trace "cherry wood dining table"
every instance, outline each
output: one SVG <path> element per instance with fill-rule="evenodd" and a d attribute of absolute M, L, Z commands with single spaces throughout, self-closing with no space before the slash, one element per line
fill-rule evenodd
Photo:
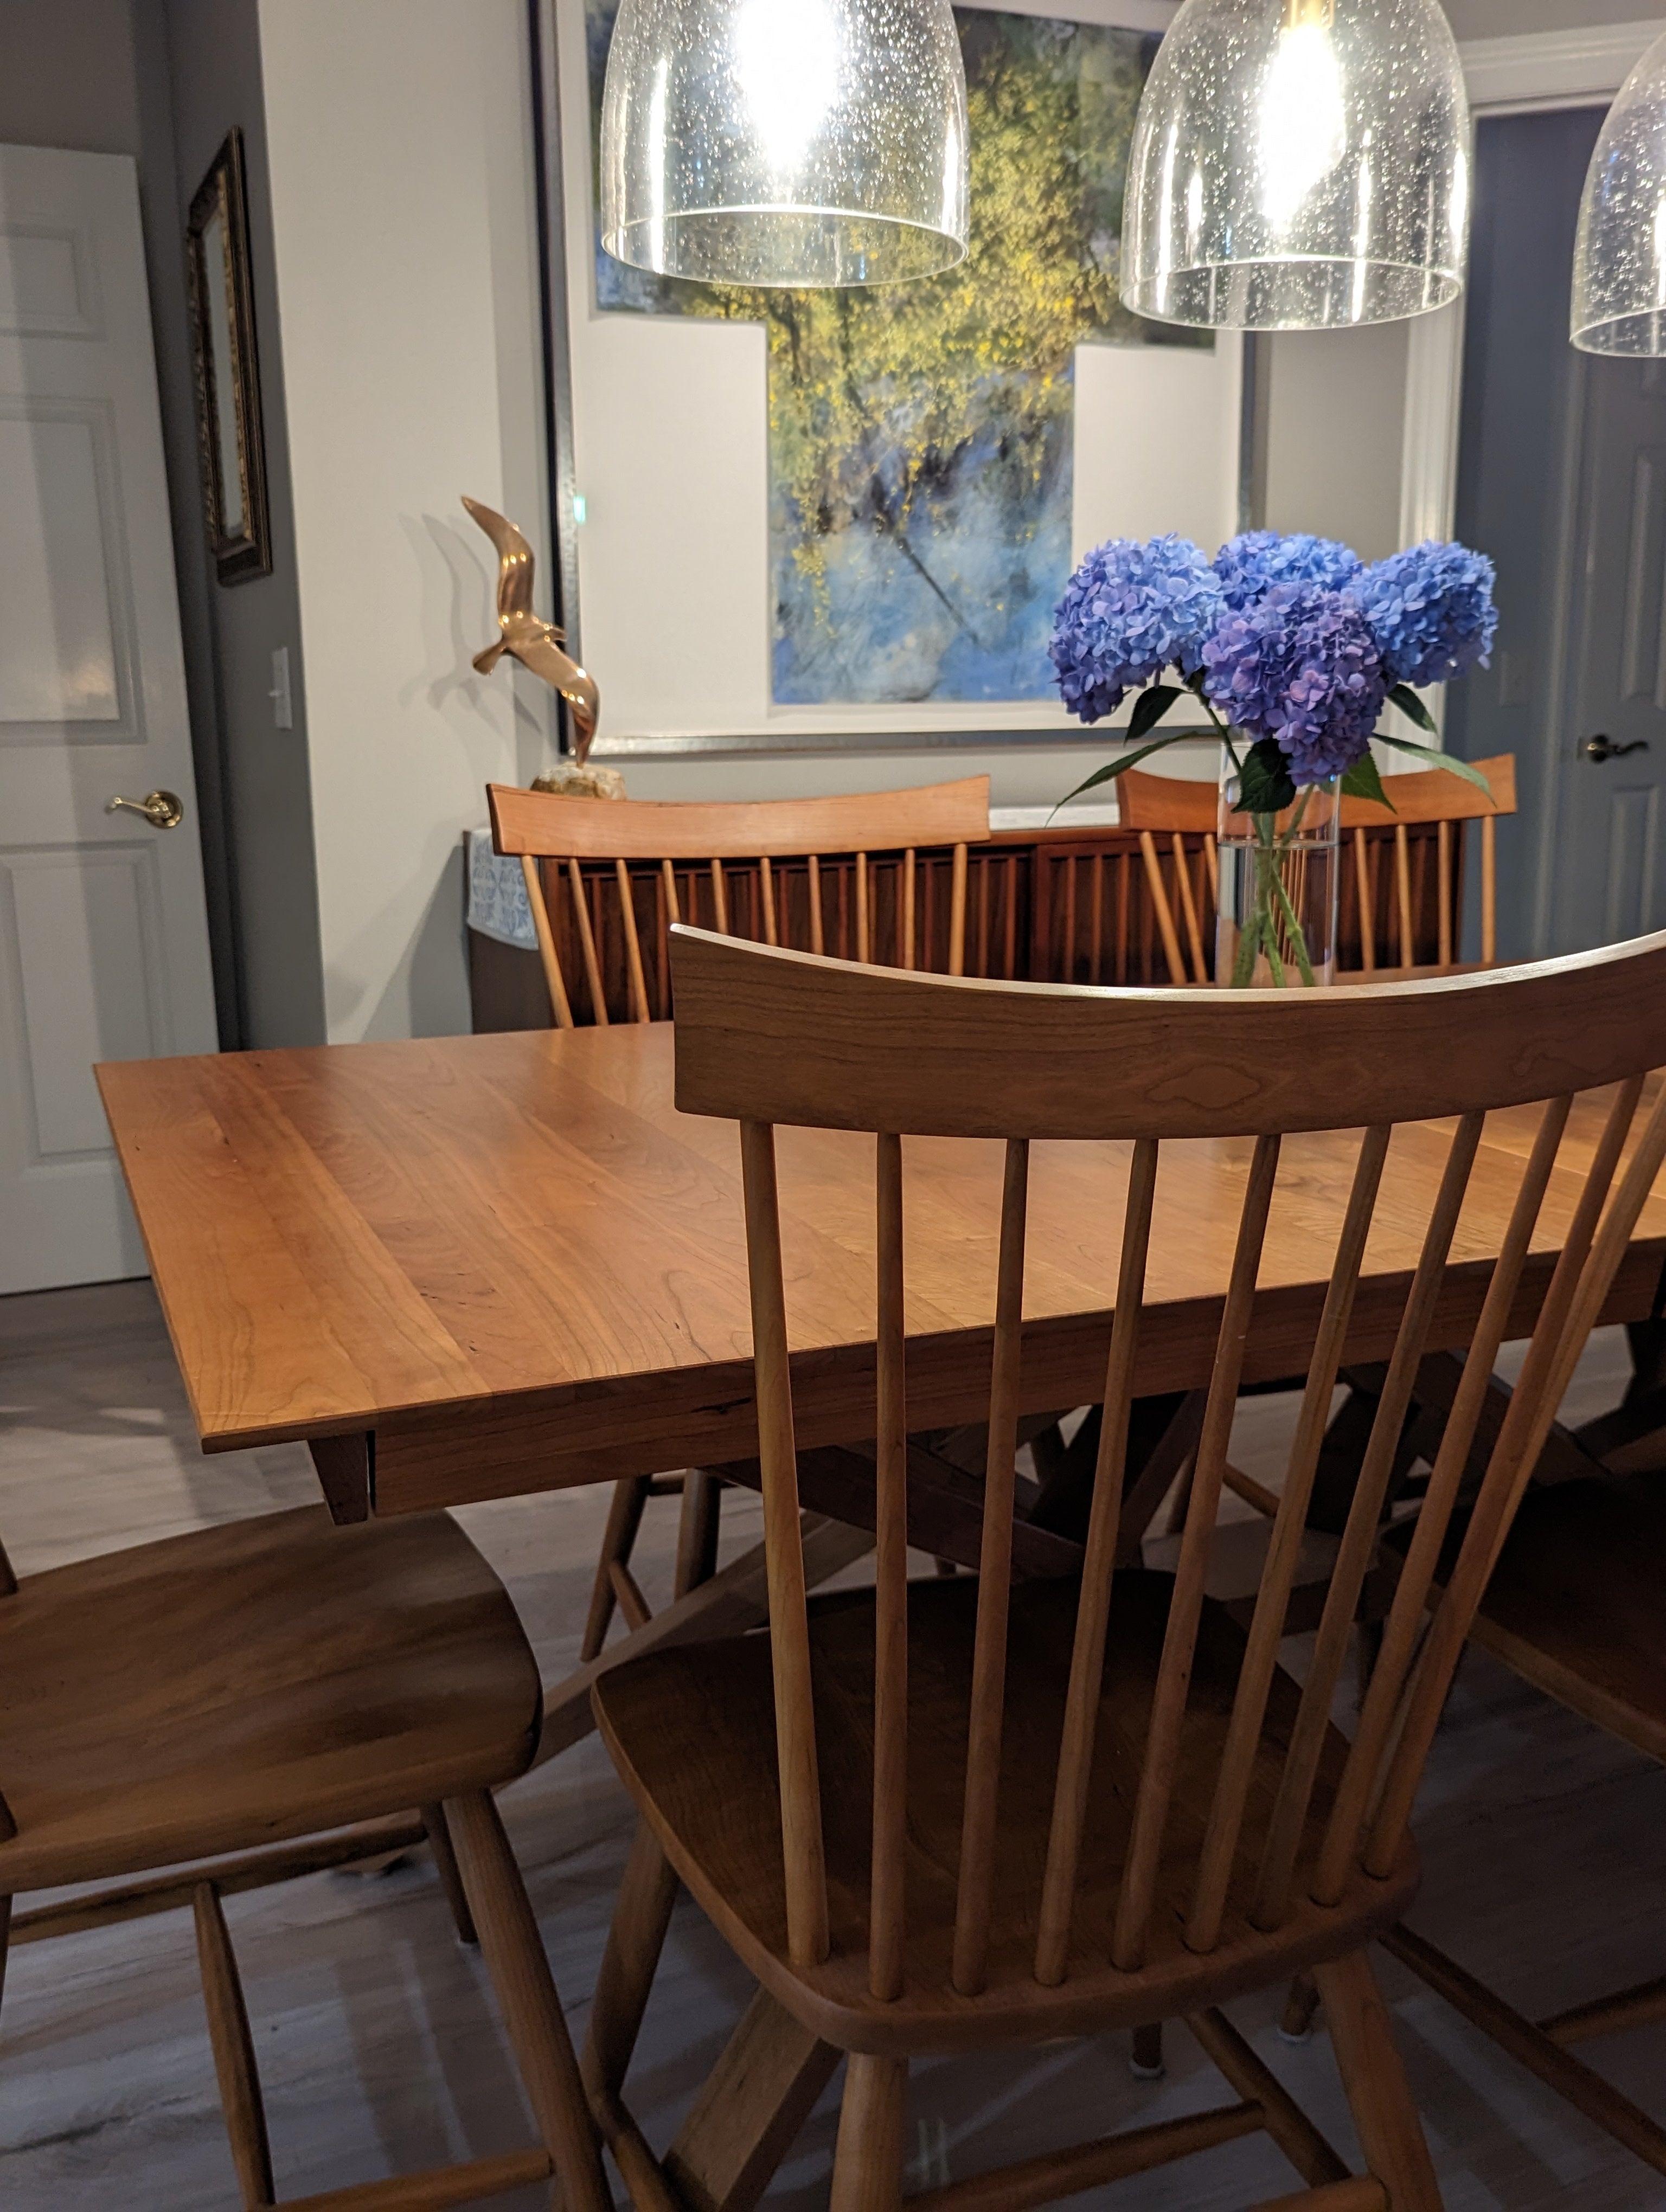
<path fill-rule="evenodd" d="M 753 1457 L 757 1445 L 737 1127 L 676 1110 L 671 1024 L 172 1058 L 102 1066 L 98 1078 L 204 1449 L 306 1441 L 337 1519 L 388 1515 Z M 875 1293 L 872 1139 L 786 1128 L 778 1133 L 795 1411 L 801 1447 L 838 1446 L 872 1434 Z M 929 1432 L 981 1419 L 988 1389 L 1002 1163 L 999 1144 L 905 1139 L 909 1430 Z M 1129 1151 L 1116 1145 L 1043 1144 L 1032 1158 L 1021 1404 L 1034 1415 L 1093 1404 L 1102 1391 Z M 1151 1303 L 1135 1388 L 1145 1397 L 1207 1385 L 1250 1148 L 1250 1141 L 1165 1146 L 1150 1253 Z M 1358 1140 L 1345 1133 L 1286 1139 L 1279 1176 L 1298 1204 L 1275 1208 L 1246 1352 L 1248 1385 L 1304 1370 L 1341 1226 Z M 1448 1131 L 1434 1125 L 1395 1132 L 1345 1351 L 1345 1365 L 1388 1358 L 1443 1162 Z M 1490 1117 L 1444 1279 L 1431 1348 L 1461 1349 L 1477 1318 L 1537 1116 L 1531 1109 Z M 1512 1334 L 1530 1330 L 1605 1112 L 1596 1093 L 1578 1102 L 1523 1279 Z M 762 1618 L 762 1565 L 752 1558 L 657 1615 L 639 1638 L 715 1632 Z M 1647 1207 L 1604 1318 L 1635 1322 L 1652 1312 L 1666 1264 L 1666 1190 Z M 587 1676 L 550 1693 L 545 1755 L 589 1727 Z M 872 1537 L 830 1522 L 816 1556 L 829 1574 L 867 1547 Z"/>

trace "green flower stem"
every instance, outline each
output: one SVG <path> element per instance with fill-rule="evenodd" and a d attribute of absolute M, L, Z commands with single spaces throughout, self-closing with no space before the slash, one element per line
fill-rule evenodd
<path fill-rule="evenodd" d="M 1316 988 L 1316 981 L 1304 932 L 1289 896 L 1280 872 L 1275 869 L 1274 874 L 1274 889 L 1286 920 L 1303 982 L 1306 988 Z"/>
<path fill-rule="evenodd" d="M 1262 912 L 1258 896 L 1255 911 L 1247 925 L 1241 930 L 1231 981 L 1231 988 L 1244 988 L 1250 986 L 1262 931 Z"/>

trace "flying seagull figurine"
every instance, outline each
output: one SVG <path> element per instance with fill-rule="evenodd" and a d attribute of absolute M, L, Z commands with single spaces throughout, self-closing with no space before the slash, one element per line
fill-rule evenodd
<path fill-rule="evenodd" d="M 599 718 L 599 691 L 593 679 L 563 650 L 564 631 L 534 615 L 532 605 L 534 559 L 532 550 L 519 529 L 502 514 L 465 495 L 461 504 L 496 547 L 500 562 L 497 592 L 497 617 L 502 637 L 473 658 L 472 666 L 482 675 L 489 675 L 506 652 L 551 686 L 567 703 L 574 721 L 575 760 L 581 766 L 586 762 Z"/>

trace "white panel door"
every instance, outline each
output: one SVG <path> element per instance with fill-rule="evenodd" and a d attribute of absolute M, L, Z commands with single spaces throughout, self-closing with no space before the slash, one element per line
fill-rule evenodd
<path fill-rule="evenodd" d="M 91 1070 L 97 1060 L 214 1050 L 216 1035 L 179 617 L 135 166 L 130 158 L 0 146 L 0 1293 L 143 1273 L 144 1255 L 123 1190 Z M 161 791 L 179 797 L 185 818 L 170 830 L 108 805 Z"/>

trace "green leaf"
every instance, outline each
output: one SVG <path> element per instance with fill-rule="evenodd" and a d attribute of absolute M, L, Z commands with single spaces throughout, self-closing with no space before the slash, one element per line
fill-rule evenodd
<path fill-rule="evenodd" d="M 1297 793 L 1284 753 L 1274 738 L 1261 738 L 1246 754 L 1239 779 L 1240 796 L 1236 811 L 1251 814 L 1278 814 L 1294 804 Z"/>
<path fill-rule="evenodd" d="M 1468 781 L 1491 798 L 1491 787 L 1484 775 L 1473 764 L 1442 751 L 1404 738 L 1389 736 L 1377 740 L 1398 750 L 1411 754 L 1426 761 L 1434 766 L 1447 769 Z"/>
<path fill-rule="evenodd" d="M 1368 751 L 1343 777 L 1341 787 L 1343 795 L 1375 801 L 1387 807 L 1390 812 L 1396 811 L 1384 788 L 1379 770 L 1373 757 Z"/>
<path fill-rule="evenodd" d="M 1389 702 L 1396 707 L 1415 724 L 1429 734 L 1439 736 L 1438 726 L 1427 708 L 1414 690 L 1404 684 L 1395 686 L 1388 695 Z"/>
<path fill-rule="evenodd" d="M 1160 722 L 1175 702 L 1183 696 L 1180 688 L 1161 684 L 1151 686 L 1142 692 L 1134 708 L 1128 730 L 1128 742 L 1138 742 Z"/>
<path fill-rule="evenodd" d="M 1049 818 L 1049 822 L 1063 807 L 1085 793 L 1115 778 L 1152 755 L 1179 741 L 1188 733 L 1179 732 L 1160 738 L 1134 752 L 1102 766 L 1058 803 Z"/>

